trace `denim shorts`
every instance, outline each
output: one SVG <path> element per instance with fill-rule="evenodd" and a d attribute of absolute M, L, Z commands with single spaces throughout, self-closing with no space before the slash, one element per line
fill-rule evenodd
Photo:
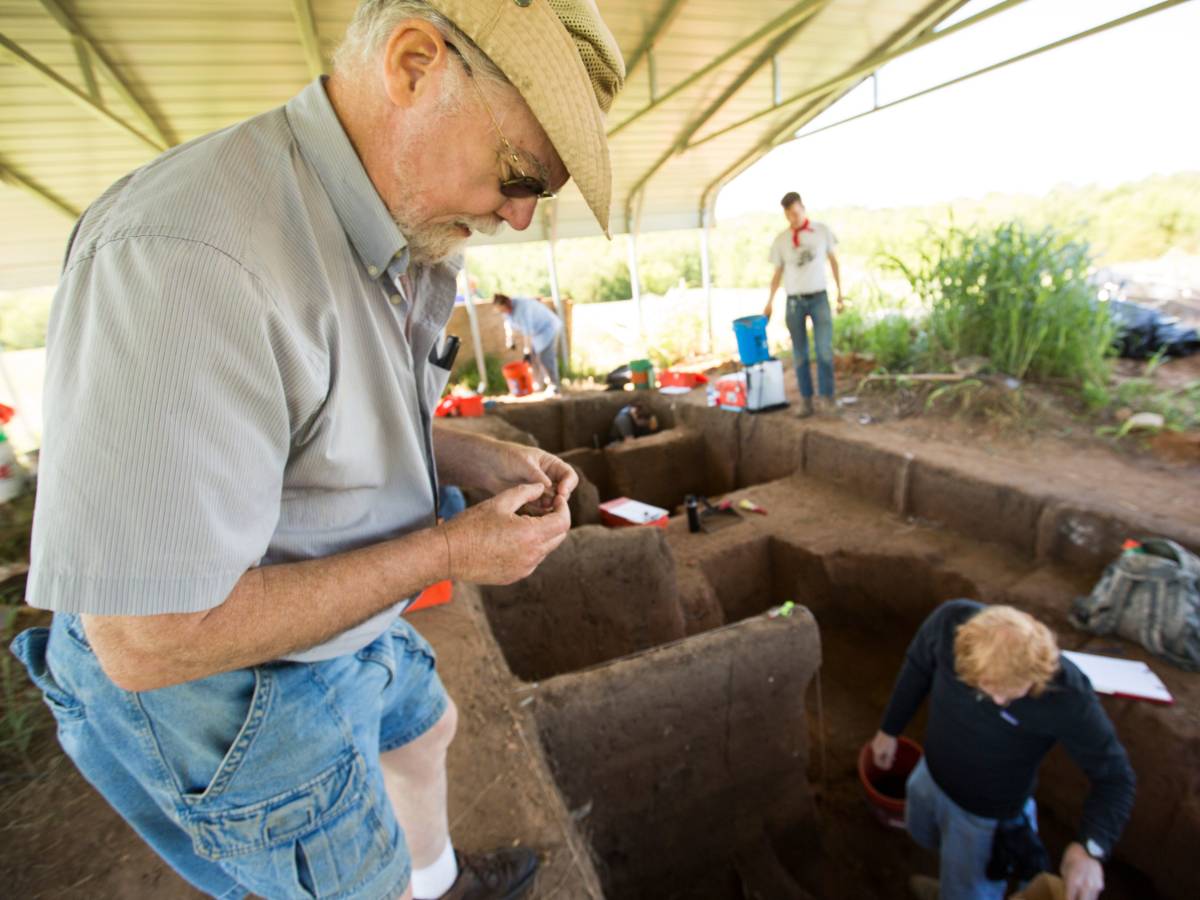
<path fill-rule="evenodd" d="M 276 662 L 153 691 L 127 692 L 115 686 L 102 672 L 77 616 L 59 613 L 50 628 L 31 629 L 18 636 L 11 646 L 41 690 L 57 721 L 59 742 L 83 774 L 127 821 L 185 880 L 216 898 L 240 898 L 251 892 L 265 898 L 394 898 L 407 886 L 412 864 L 385 790 L 378 755 L 418 738 L 441 718 L 449 704 L 429 644 L 404 620 L 359 652 L 318 663 Z"/>
<path fill-rule="evenodd" d="M 940 897 L 946 900 L 1003 900 L 1006 893 L 1007 882 L 988 879 L 986 873 L 988 861 L 991 857 L 994 834 L 1001 820 L 974 815 L 958 805 L 936 784 L 923 757 L 907 780 L 905 809 L 907 830 L 917 843 L 939 853 Z M 1023 813 L 1036 828 L 1036 803 L 1031 796 L 1024 802 Z"/>

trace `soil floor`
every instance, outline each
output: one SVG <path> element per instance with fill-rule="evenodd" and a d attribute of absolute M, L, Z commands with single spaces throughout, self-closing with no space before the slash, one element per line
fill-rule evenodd
<path fill-rule="evenodd" d="M 441 672 L 461 711 L 460 733 L 450 759 L 450 808 L 456 843 L 472 850 L 518 839 L 543 851 L 546 864 L 535 897 L 599 897 L 599 890 L 564 804 L 547 780 L 535 726 L 521 706 L 521 686 L 507 671 L 472 591 L 466 589 L 450 607 L 416 614 L 413 620 L 439 651 Z M 1077 430 L 1012 430 L 988 420 L 886 415 L 886 400 L 860 400 L 818 417 L 809 427 L 856 437 L 1007 480 L 1035 494 L 1049 491 L 1095 497 L 1132 514 L 1193 529 L 1200 525 L 1200 464 L 1165 460 L 1141 449 L 1116 449 Z M 906 896 L 907 874 L 934 871 L 934 860 L 902 834 L 880 827 L 864 804 L 853 765 L 859 746 L 874 732 L 910 631 L 877 634 L 865 655 L 861 632 L 831 625 L 822 632 L 824 661 L 818 704 L 815 684 L 806 698 L 812 742 L 809 769 L 820 821 L 819 846 L 824 863 L 807 870 L 796 864 L 803 884 L 815 897 L 893 900 Z M 39 733 L 30 750 L 31 766 L 14 763 L 0 776 L 0 875 L 5 895 L 24 898 L 188 898 L 200 896 L 173 875 L 77 774 L 54 744 L 48 712 L 38 707 Z M 1143 900 L 1157 896 L 1140 874 L 1111 866 L 1105 900 Z M 1198 677 L 1173 673 L 1167 683 L 1186 700 L 1179 713 L 1194 721 L 1200 714 Z M 833 532 L 838 526 L 838 504 L 809 510 L 810 526 Z M 1042 826 L 1053 853 L 1070 834 L 1066 826 L 1047 815 Z M 1094 573 L 1056 573 L 1083 590 Z M 770 509 L 775 500 L 769 492 L 750 494 Z M 675 520 L 672 535 L 681 530 L 686 541 L 686 526 Z M 702 392 L 694 392 L 690 402 L 703 402 Z M 21 615 L 23 625 L 37 616 Z"/>

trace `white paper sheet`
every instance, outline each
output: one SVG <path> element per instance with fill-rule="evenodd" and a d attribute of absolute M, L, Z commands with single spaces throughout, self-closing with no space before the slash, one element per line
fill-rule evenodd
<path fill-rule="evenodd" d="M 668 510 L 634 500 L 626 499 L 625 500 L 601 506 L 610 514 L 636 523 L 644 523 L 656 520 L 668 515 Z"/>
<path fill-rule="evenodd" d="M 1163 683 L 1147 664 L 1141 661 L 1121 659 L 1071 651 L 1063 651 L 1062 655 L 1074 663 L 1090 679 L 1095 692 L 1149 700 L 1160 703 L 1170 704 L 1175 701 Z"/>

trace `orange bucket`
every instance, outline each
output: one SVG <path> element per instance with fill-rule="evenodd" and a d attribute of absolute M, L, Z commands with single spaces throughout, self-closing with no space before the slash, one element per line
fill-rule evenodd
<path fill-rule="evenodd" d="M 518 397 L 530 394 L 533 390 L 533 380 L 531 366 L 523 360 L 506 364 L 501 368 L 506 380 L 511 394 Z"/>
<path fill-rule="evenodd" d="M 870 740 L 860 750 L 857 767 L 858 775 L 873 813 L 881 823 L 890 827 L 905 828 L 905 784 L 908 777 L 920 762 L 923 752 L 919 744 L 901 735 L 898 740 L 895 756 L 891 770 L 882 770 L 875 764 Z"/>

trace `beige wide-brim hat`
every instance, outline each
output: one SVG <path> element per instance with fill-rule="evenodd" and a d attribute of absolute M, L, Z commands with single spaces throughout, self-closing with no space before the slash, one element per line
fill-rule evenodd
<path fill-rule="evenodd" d="M 493 61 L 519 91 L 550 140 L 604 232 L 608 233 L 612 188 L 612 172 L 604 117 L 624 80 L 624 63 L 618 46 L 592 0 L 427 0 L 428 4 L 445 14 Z"/>

